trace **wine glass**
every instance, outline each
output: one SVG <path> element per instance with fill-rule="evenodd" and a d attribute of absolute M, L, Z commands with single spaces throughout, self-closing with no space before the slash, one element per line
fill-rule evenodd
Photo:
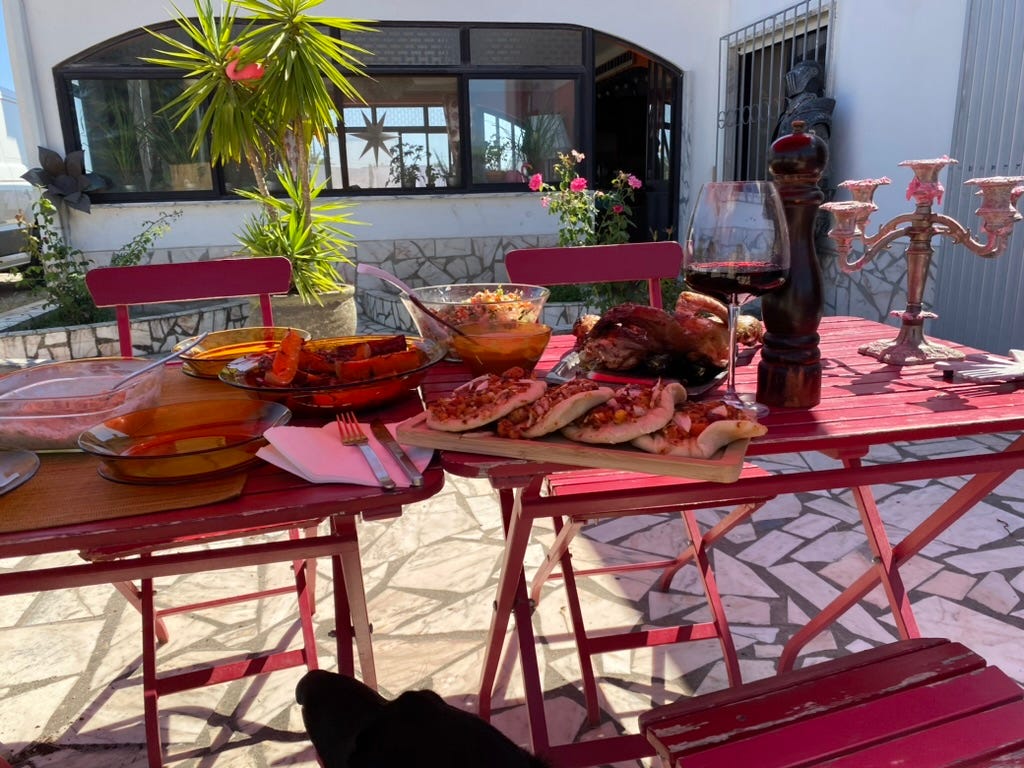
<path fill-rule="evenodd" d="M 727 383 L 723 401 L 761 416 L 768 412 L 767 407 L 740 396 L 735 389 L 737 342 L 737 322 L 740 306 L 755 297 L 780 287 L 788 279 L 790 264 L 789 236 L 781 199 L 773 183 L 764 181 L 708 182 L 702 187 L 691 218 L 684 250 L 683 272 L 685 280 L 693 289 L 720 298 L 728 304 L 729 343 Z"/>

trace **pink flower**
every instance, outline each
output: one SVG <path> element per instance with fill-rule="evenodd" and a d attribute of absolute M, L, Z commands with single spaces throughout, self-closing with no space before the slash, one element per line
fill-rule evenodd
<path fill-rule="evenodd" d="M 238 46 L 234 46 L 229 54 L 229 61 L 225 68 L 225 72 L 228 78 L 234 81 L 255 81 L 261 79 L 265 72 L 263 64 L 256 62 L 251 62 L 240 66 L 241 51 Z"/>
<path fill-rule="evenodd" d="M 550 196 L 545 196 L 541 198 L 541 203 L 542 207 L 547 208 L 549 207 L 551 200 Z"/>
<path fill-rule="evenodd" d="M 587 189 L 587 180 L 582 177 L 575 177 L 570 183 L 570 190 L 573 192 L 581 192 Z"/>
<path fill-rule="evenodd" d="M 621 204 L 617 204 L 612 207 L 613 213 L 620 215 L 624 212 L 624 208 Z"/>
<path fill-rule="evenodd" d="M 529 189 L 535 192 L 540 190 L 543 184 L 542 174 L 536 173 L 531 176 L 529 180 Z"/>
<path fill-rule="evenodd" d="M 571 149 L 571 155 L 573 159 L 577 164 L 581 162 L 585 159 L 585 155 L 575 149 Z"/>
<path fill-rule="evenodd" d="M 627 182 L 629 186 L 633 189 L 638 189 L 642 186 L 642 182 L 636 176 L 631 174 L 628 178 Z"/>

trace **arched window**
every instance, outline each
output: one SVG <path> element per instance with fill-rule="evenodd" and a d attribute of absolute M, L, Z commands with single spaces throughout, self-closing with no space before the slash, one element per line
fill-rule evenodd
<path fill-rule="evenodd" d="M 364 64 L 369 77 L 355 82 L 364 101 L 338 101 L 340 120 L 337 131 L 315 157 L 329 194 L 366 195 L 470 193 L 521 190 L 529 174 L 539 172 L 549 179 L 558 154 L 577 148 L 588 156 L 581 170 L 600 189 L 621 168 L 649 181 L 639 202 L 636 239 L 648 239 L 673 228 L 678 181 L 677 112 L 680 73 L 629 44 L 582 27 L 432 23 L 381 23 L 371 32 L 350 35 L 348 39 L 374 53 Z M 108 180 L 107 188 L 91 195 L 94 203 L 137 200 L 215 199 L 252 182 L 245 167 L 211 167 L 204 146 L 192 154 L 192 126 L 177 128 L 162 107 L 180 91 L 182 80 L 140 59 L 153 54 L 155 39 L 142 29 L 111 40 L 61 64 L 56 70 L 66 147 L 84 149 L 88 167 Z M 159 30 L 174 35 L 178 28 L 169 22 Z"/>

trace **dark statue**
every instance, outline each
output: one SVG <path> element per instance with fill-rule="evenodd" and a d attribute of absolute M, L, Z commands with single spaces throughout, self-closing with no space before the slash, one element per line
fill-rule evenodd
<path fill-rule="evenodd" d="M 793 121 L 804 121 L 806 132 L 813 133 L 825 142 L 827 149 L 831 136 L 832 115 L 836 100 L 824 96 L 825 75 L 823 66 L 817 60 L 807 59 L 796 63 L 786 76 L 787 104 L 785 111 L 780 115 L 773 135 L 774 139 L 793 133 Z M 831 223 L 831 217 L 823 212 L 817 216 L 814 229 L 814 235 L 819 255 L 823 256 L 833 248 L 827 236 Z M 831 164 L 827 161 L 818 184 L 824 195 L 823 202 L 833 200 L 835 190 L 831 182 Z"/>
<path fill-rule="evenodd" d="M 820 138 L 828 143 L 831 133 L 832 114 L 835 106 L 835 99 L 823 96 L 825 83 L 824 69 L 821 64 L 813 60 L 804 60 L 796 64 L 786 75 L 787 103 L 785 111 L 780 115 L 774 134 L 774 138 L 792 133 L 794 120 L 804 120 L 808 131 L 812 131 Z"/>

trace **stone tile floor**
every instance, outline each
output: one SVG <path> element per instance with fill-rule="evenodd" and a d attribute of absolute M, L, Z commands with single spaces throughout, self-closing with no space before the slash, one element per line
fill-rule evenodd
<path fill-rule="evenodd" d="M 143 740 L 138 614 L 109 586 L 0 598 L 0 754 L 16 766 L 76 768 L 144 768 Z M 487 483 L 450 476 L 441 494 L 408 508 L 400 519 L 360 524 L 361 545 L 381 691 L 390 697 L 408 688 L 432 687 L 457 706 L 474 709 L 476 684 L 498 571 L 502 537 L 496 501 Z M 811 493 L 776 498 L 717 545 L 712 555 L 746 680 L 772 675 L 782 645 L 801 624 L 864 567 L 870 556 L 848 493 Z M 902 568 L 923 634 L 959 639 L 1024 683 L 1024 544 L 1024 477 L 1019 473 Z M 536 610 L 534 626 L 548 637 L 540 646 L 553 742 L 635 731 L 637 714 L 656 704 L 724 687 L 726 679 L 716 640 L 597 657 L 604 721 L 595 729 L 586 724 L 562 591 L 553 581 Z M 300 670 L 164 697 L 161 702 L 169 765 L 190 768 L 317 766 L 292 695 Z M 162 665 L 173 667 L 295 640 L 291 600 L 285 597 L 197 616 L 170 616 L 171 641 L 160 651 Z M 693 572 L 685 568 L 666 594 L 652 589 L 656 571 L 581 579 L 584 611 L 591 627 L 642 626 L 680 617 L 698 620 L 708 615 Z M 682 526 L 673 514 L 602 522 L 585 528 L 573 551 L 577 564 L 672 554 L 682 545 Z M 882 643 L 896 637 L 879 588 L 807 648 L 804 663 Z M 893 485 L 876 489 L 893 539 L 951 494 L 959 479 Z M 159 600 L 166 603 L 288 579 L 287 567 L 273 566 L 161 580 Z M 507 660 L 500 671 L 494 723 L 525 744 L 525 715 L 518 672 Z M 318 624 L 322 667 L 333 668 L 329 570 L 320 567 Z M 919 452 L 940 456 L 969 449 L 965 439 L 878 450 L 872 458 L 890 460 Z M 547 523 L 535 529 L 527 566 L 535 567 L 554 534 Z M 718 519 L 723 511 L 709 510 L 699 515 L 706 526 Z M 803 463 L 804 458 L 787 455 L 765 465 Z M 997 449 L 1009 441 L 998 435 L 986 441 Z M 0 568 L 17 568 L 19 563 L 7 559 Z"/>

